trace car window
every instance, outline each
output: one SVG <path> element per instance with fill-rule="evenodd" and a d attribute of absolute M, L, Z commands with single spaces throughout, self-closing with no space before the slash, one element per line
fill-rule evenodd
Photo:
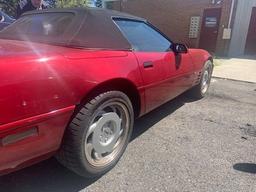
<path fill-rule="evenodd" d="M 169 50 L 172 43 L 168 40 L 158 32 L 147 24 L 143 22 L 130 20 L 115 19 L 114 21 L 118 26 L 122 32 L 123 34 L 131 44 L 134 50 L 138 51 L 149 52 L 165 52 Z"/>
<path fill-rule="evenodd" d="M 47 13 L 45 14 L 27 15 L 22 17 L 18 20 L 15 23 L 4 30 L 3 33 L 14 34 L 29 36 L 48 36 L 52 37 L 61 35 L 64 33 L 65 29 L 71 22 L 74 15 L 71 13 Z"/>

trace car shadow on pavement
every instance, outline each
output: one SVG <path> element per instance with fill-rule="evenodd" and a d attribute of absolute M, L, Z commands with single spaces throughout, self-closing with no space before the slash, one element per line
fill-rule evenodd
<path fill-rule="evenodd" d="M 186 94 L 182 94 L 182 95 L 171 101 L 154 110 L 146 115 L 136 120 L 135 123 L 133 133 L 131 140 L 132 141 L 137 138 L 145 132 L 150 128 L 163 119 L 174 112 L 180 108 L 186 103 L 192 102 L 195 101 L 186 97 Z"/>
<path fill-rule="evenodd" d="M 70 171 L 58 163 L 54 157 L 50 159 L 42 162 L 38 164 L 32 166 L 10 174 L 5 176 L 0 177 L 0 191 L 16 192 L 35 192 L 33 191 L 42 192 L 76 192 L 88 186 L 97 180 L 92 180 L 81 177 Z"/>
<path fill-rule="evenodd" d="M 86 188 L 98 179 L 86 179 L 75 174 L 59 164 L 55 158 L 52 158 L 32 166 L 10 174 L 0 177 L 0 191 L 17 192 L 30 192 L 34 191 L 41 192 L 76 192 Z M 181 96 L 167 103 L 153 111 L 141 118 L 135 121 L 134 129 L 131 141 L 132 141 L 141 135 L 149 129 L 155 124 L 181 107 L 186 103 L 191 102 L 185 95 L 181 95 Z"/>
<path fill-rule="evenodd" d="M 233 166 L 233 167 L 235 170 L 247 173 L 256 174 L 256 164 L 250 163 L 238 163 Z"/>

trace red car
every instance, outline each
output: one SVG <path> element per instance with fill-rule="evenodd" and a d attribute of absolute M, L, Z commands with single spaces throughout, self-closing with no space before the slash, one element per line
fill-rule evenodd
<path fill-rule="evenodd" d="M 19 20 L 0 32 L 0 106 L 1 110 L 0 121 L 0 173 L 5 174 L 27 166 L 55 155 L 61 163 L 78 174 L 87 177 L 97 177 L 109 171 L 118 161 L 126 149 L 132 132 L 134 120 L 174 98 L 184 92 L 189 90 L 191 96 L 201 98 L 205 96 L 209 87 L 213 68 L 212 58 L 209 53 L 203 50 L 187 49 L 185 45 L 174 43 L 167 37 L 144 19 L 118 12 L 100 9 L 91 9 L 56 9 L 25 13 Z"/>

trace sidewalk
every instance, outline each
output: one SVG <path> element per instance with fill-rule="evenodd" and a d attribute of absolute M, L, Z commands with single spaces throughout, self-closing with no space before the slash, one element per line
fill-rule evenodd
<path fill-rule="evenodd" d="M 215 66 L 213 74 L 214 77 L 237 80 L 256 83 L 256 57 L 253 57 L 249 58 L 230 58 L 214 59 L 214 64 Z"/>

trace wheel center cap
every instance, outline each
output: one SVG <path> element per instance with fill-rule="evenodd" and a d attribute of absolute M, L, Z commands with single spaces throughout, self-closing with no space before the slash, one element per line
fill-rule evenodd
<path fill-rule="evenodd" d="M 103 127 L 102 132 L 100 136 L 100 142 L 101 142 L 105 144 L 109 142 L 109 141 L 113 136 L 114 135 L 114 131 L 111 129 L 115 127 L 113 126 L 112 128 L 108 127 Z"/>
<path fill-rule="evenodd" d="M 121 120 L 117 114 L 115 113 L 107 113 L 103 115 L 102 116 L 98 121 L 97 121 L 95 129 L 93 134 L 92 141 L 93 146 L 96 152 L 101 153 L 112 152 L 115 145 L 119 137 L 119 134 L 121 130 Z"/>

